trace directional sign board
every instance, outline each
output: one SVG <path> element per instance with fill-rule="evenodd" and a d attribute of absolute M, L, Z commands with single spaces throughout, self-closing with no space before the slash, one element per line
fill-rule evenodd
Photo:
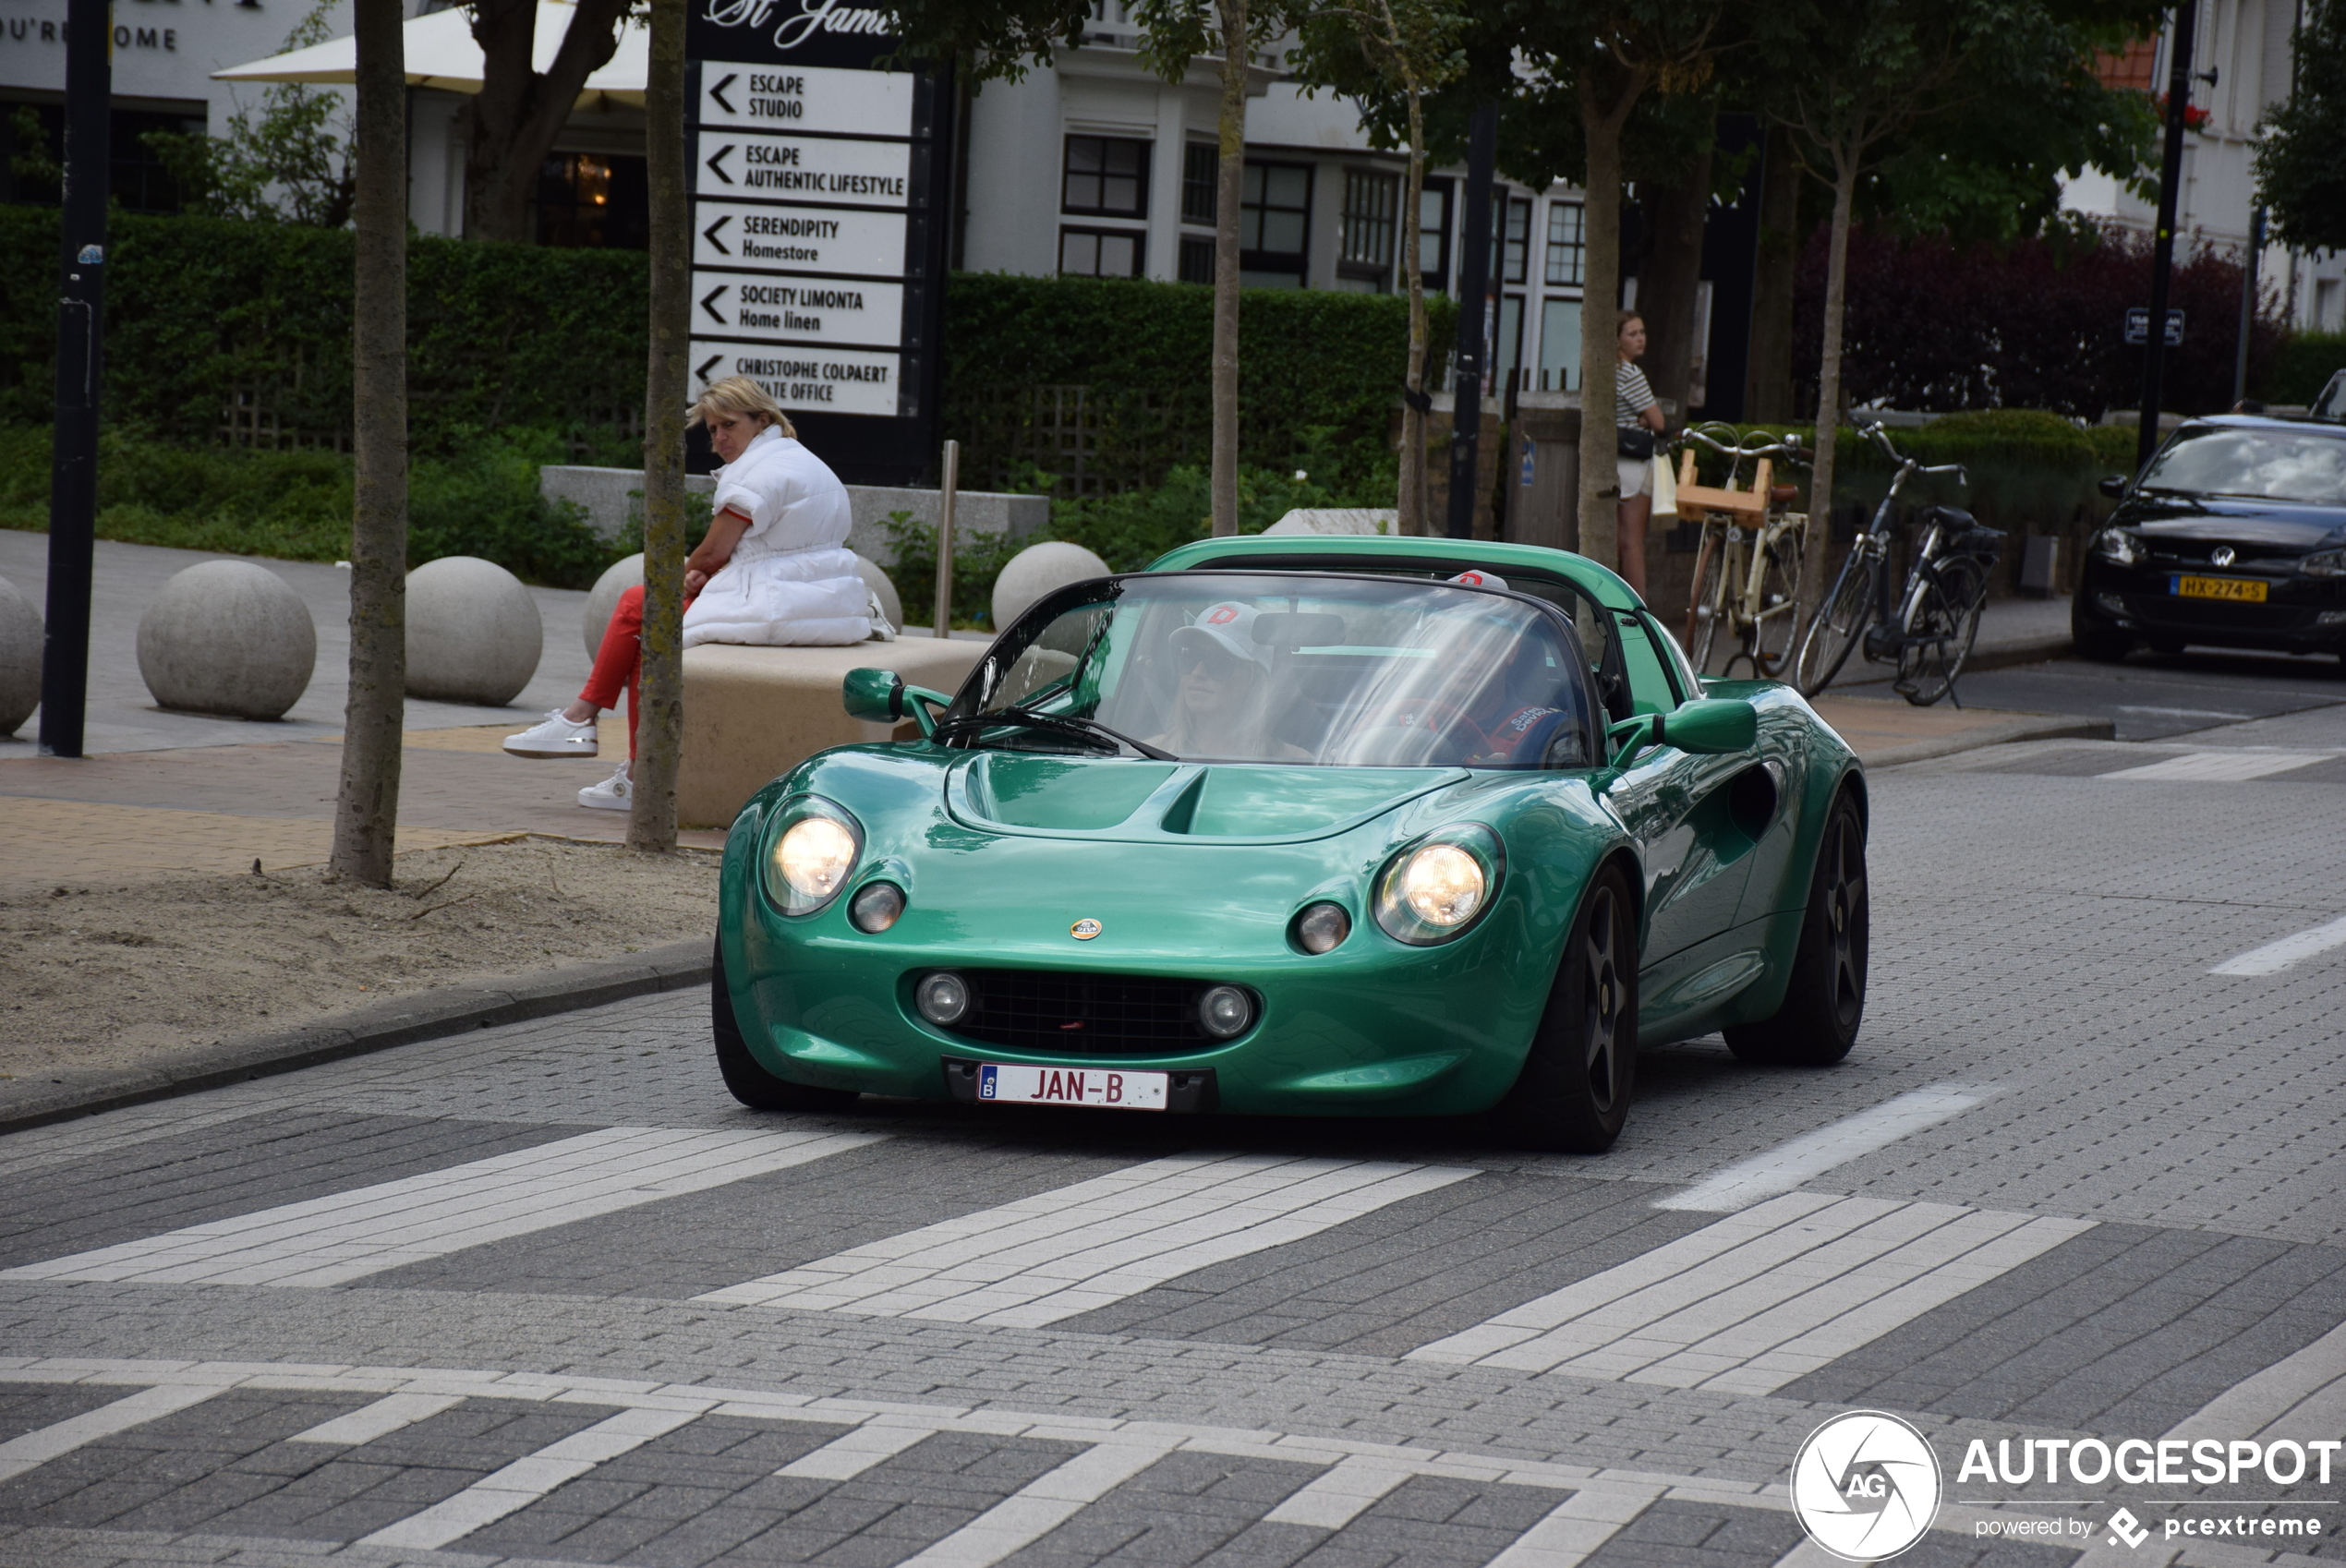
<path fill-rule="evenodd" d="M 2148 308 L 2127 308 L 2124 320 L 2124 342 L 2131 345 L 2142 345 L 2147 343 L 2150 314 Z M 2170 309 L 2166 314 L 2163 342 L 2165 347 L 2177 347 L 2183 344 L 2184 330 L 2184 310 Z"/>
<path fill-rule="evenodd" d="M 881 10 L 849 0 L 694 0 L 688 29 L 688 156 L 694 199 L 691 356 L 694 392 L 732 374 L 756 379 L 782 404 L 807 443 L 850 482 L 904 485 L 926 482 L 935 456 L 950 114 L 948 87 L 933 71 L 877 68 L 897 48 Z"/>

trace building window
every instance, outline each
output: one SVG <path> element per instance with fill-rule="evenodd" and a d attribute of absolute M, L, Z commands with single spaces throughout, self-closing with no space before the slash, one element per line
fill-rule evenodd
<path fill-rule="evenodd" d="M 648 200 L 646 164 L 644 158 L 558 152 L 548 157 L 541 168 L 536 205 L 538 241 L 543 245 L 577 247 L 647 248 L 648 234 Z"/>
<path fill-rule="evenodd" d="M 1419 227 L 1420 265 L 1424 287 L 1431 292 L 1447 292 L 1450 252 L 1452 185 L 1448 180 L 1427 180 L 1421 190 Z"/>
<path fill-rule="evenodd" d="M 1245 165 L 1240 216 L 1241 282 L 1247 286 L 1303 287 L 1312 170 L 1309 165 L 1251 163 Z"/>
<path fill-rule="evenodd" d="M 1345 175 L 1339 271 L 1349 276 L 1371 280 L 1383 289 L 1391 274 L 1399 202 L 1399 177 L 1378 171 L 1347 170 Z"/>
<path fill-rule="evenodd" d="M 1579 384 L 1581 300 L 1551 297 L 1542 303 L 1541 319 L 1539 375 L 1535 390 L 1562 392 L 1575 390 Z"/>
<path fill-rule="evenodd" d="M 1120 230 L 1093 230 L 1067 228 L 1060 231 L 1060 274 L 1111 277 L 1139 277 L 1142 272 L 1146 231 Z"/>
<path fill-rule="evenodd" d="M 1216 146 L 1203 143 L 1190 143 L 1185 147 L 1184 157 L 1181 218 L 1186 223 L 1211 226 L 1215 221 L 1219 163 L 1219 154 Z"/>
<path fill-rule="evenodd" d="M 1212 285 L 1215 280 L 1215 243 L 1213 239 L 1192 236 L 1185 236 L 1180 239 L 1178 275 L 1180 282 Z"/>
<path fill-rule="evenodd" d="M 1549 205 L 1543 278 L 1549 286 L 1580 287 L 1584 281 L 1585 250 L 1582 207 L 1578 202 L 1554 201 Z"/>
<path fill-rule="evenodd" d="M 1094 137 L 1070 136 L 1066 139 L 1062 209 L 1069 213 L 1140 217 L 1145 214 L 1149 144 L 1146 140 Z"/>
<path fill-rule="evenodd" d="M 1527 280 L 1530 245 L 1531 201 L 1523 198 L 1508 199 L 1503 193 L 1494 198 L 1493 210 L 1493 261 L 1500 282 L 1518 285 Z"/>

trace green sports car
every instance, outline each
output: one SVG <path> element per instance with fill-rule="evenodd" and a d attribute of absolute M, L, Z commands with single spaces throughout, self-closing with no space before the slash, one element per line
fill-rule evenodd
<path fill-rule="evenodd" d="M 1506 1139 L 1540 1150 L 1602 1152 L 1624 1127 L 1639 1048 L 1719 1031 L 1745 1060 L 1825 1066 L 1849 1051 L 1862 1018 L 1867 965 L 1866 785 L 1855 754 L 1787 685 L 1702 679 L 1624 581 L 1583 557 L 1533 547 L 1430 538 L 1259 537 L 1197 541 L 1137 572 L 1063 587 L 1004 630 L 956 696 L 911 687 L 883 669 L 851 673 L 844 701 L 859 718 L 917 722 L 918 739 L 825 750 L 763 789 L 742 811 L 727 839 L 712 995 L 717 1055 L 733 1095 L 759 1109 L 839 1109 L 860 1093 L 1171 1113 L 1429 1116 L 1488 1113 Z"/>

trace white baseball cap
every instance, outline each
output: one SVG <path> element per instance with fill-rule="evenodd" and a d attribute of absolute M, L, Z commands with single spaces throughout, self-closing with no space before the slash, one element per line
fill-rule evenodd
<path fill-rule="evenodd" d="M 1509 591 L 1509 585 L 1504 578 L 1494 573 L 1480 569 L 1470 569 L 1448 578 L 1447 582 L 1462 585 L 1505 591 Z"/>
<path fill-rule="evenodd" d="M 1222 601 L 1207 607 L 1194 622 L 1172 633 L 1171 643 L 1178 656 L 1193 657 L 1208 643 L 1238 658 L 1260 664 L 1264 660 L 1252 635 L 1258 610 L 1254 607 L 1235 601 Z"/>

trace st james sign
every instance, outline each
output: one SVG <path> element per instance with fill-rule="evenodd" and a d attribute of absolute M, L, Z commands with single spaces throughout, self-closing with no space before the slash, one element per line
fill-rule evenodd
<path fill-rule="evenodd" d="M 876 69 L 896 48 L 883 12 L 842 0 L 694 0 L 688 30 L 688 157 L 694 195 L 692 319 L 694 391 L 725 376 L 746 375 L 767 387 L 820 455 L 851 482 L 905 484 L 925 481 L 934 462 L 951 117 L 948 86 L 934 71 Z"/>

